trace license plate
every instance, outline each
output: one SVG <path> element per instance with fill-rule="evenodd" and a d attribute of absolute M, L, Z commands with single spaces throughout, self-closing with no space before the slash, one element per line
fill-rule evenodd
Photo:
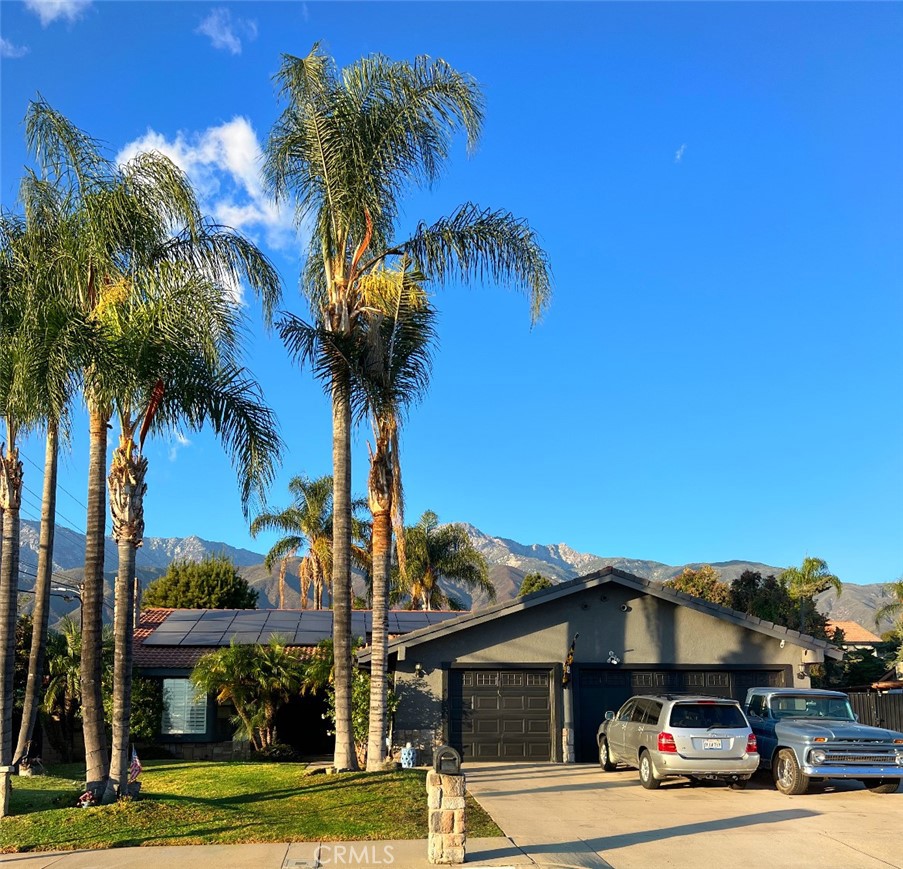
<path fill-rule="evenodd" d="M 722 739 L 704 739 L 703 742 L 703 749 L 706 750 L 722 749 Z"/>

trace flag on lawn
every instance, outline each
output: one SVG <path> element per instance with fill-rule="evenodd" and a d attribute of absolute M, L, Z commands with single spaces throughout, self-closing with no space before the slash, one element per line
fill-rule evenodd
<path fill-rule="evenodd" d="M 129 770 L 129 779 L 128 777 L 129 784 L 134 783 L 140 775 L 142 771 L 142 767 L 136 751 L 133 745 L 131 756 L 131 760 Z"/>

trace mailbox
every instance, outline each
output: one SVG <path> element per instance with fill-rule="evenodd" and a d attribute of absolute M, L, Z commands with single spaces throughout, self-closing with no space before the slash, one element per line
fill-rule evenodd
<path fill-rule="evenodd" d="M 461 765 L 462 759 L 460 754 L 453 747 L 446 745 L 438 747 L 434 754 L 434 769 L 437 773 L 458 775 L 461 771 Z"/>

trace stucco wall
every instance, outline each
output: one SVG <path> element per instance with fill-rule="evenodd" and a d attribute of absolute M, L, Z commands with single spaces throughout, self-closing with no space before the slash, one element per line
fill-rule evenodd
<path fill-rule="evenodd" d="M 801 662 L 814 662 L 813 655 L 787 640 L 781 649 L 781 640 L 692 609 L 613 584 L 608 584 L 559 598 L 411 648 L 397 666 L 397 684 L 401 701 L 396 716 L 396 730 L 440 729 L 442 724 L 443 664 L 533 664 L 548 666 L 563 662 L 572 639 L 577 633 L 575 664 L 605 663 L 610 651 L 619 657 L 623 669 L 660 664 L 683 665 L 726 665 L 756 667 L 791 666 L 796 687 L 809 687 L 809 678 L 799 679 L 796 674 Z M 421 664 L 426 675 L 418 678 L 413 672 L 416 664 Z"/>

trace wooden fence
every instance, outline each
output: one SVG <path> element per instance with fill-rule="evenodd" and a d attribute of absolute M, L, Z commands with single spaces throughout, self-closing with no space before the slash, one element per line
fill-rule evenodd
<path fill-rule="evenodd" d="M 876 692 L 849 692 L 848 694 L 852 708 L 859 717 L 860 722 L 867 725 L 882 727 L 903 732 L 903 694 L 880 694 Z"/>

